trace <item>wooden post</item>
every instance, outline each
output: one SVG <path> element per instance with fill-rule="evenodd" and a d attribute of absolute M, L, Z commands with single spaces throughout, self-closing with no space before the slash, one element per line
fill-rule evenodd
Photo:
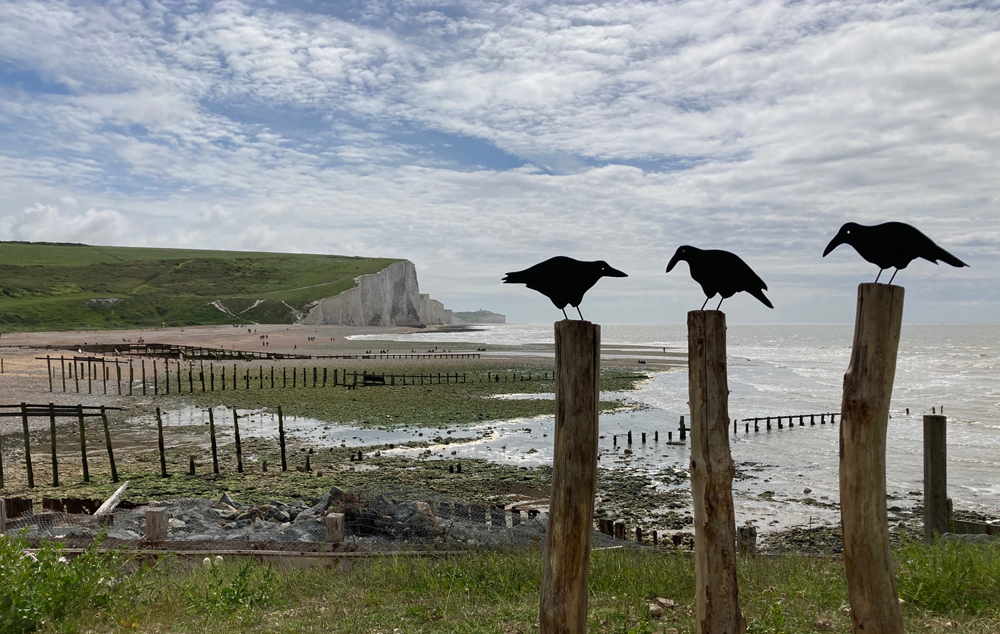
<path fill-rule="evenodd" d="M 75 387 L 76 393 L 80 393 L 79 376 L 79 370 L 81 366 L 78 366 L 75 359 L 71 365 L 71 369 L 75 383 Z"/>
<path fill-rule="evenodd" d="M 214 474 L 219 474 L 216 434 L 215 429 L 213 408 L 208 408 L 211 445 L 213 464 L 213 470 Z"/>
<path fill-rule="evenodd" d="M 886 502 L 886 434 L 903 310 L 904 288 L 896 286 L 866 283 L 859 285 L 855 328 L 851 359 L 845 375 L 840 433 L 840 493 L 846 573 L 854 634 L 904 634 L 904 625 L 898 599 L 890 550 Z"/>
<path fill-rule="evenodd" d="M 50 417 L 50 437 L 51 451 L 53 487 L 59 487 L 56 435 L 56 424 L 55 407 L 53 403 L 49 403 Z"/>
<path fill-rule="evenodd" d="M 587 628 L 587 611 L 589 562 L 594 509 L 598 447 L 598 415 L 600 367 L 600 326 L 586 321 L 564 320 L 555 323 L 556 403 L 552 485 L 547 537 L 545 544 L 540 600 L 540 630 L 542 634 L 561 633 L 584 633 Z"/>
<path fill-rule="evenodd" d="M 325 543 L 341 543 L 344 539 L 344 523 L 345 515 L 341 513 L 330 513 L 324 518 L 325 526 Z"/>
<path fill-rule="evenodd" d="M 283 388 L 287 388 L 287 371 L 286 373 L 287 368 L 283 366 L 282 370 Z"/>
<path fill-rule="evenodd" d="M 270 368 L 270 388 L 274 390 L 274 368 L 273 363 Z"/>
<path fill-rule="evenodd" d="M 322 387 L 326 387 L 327 383 L 327 369 L 325 366 L 323 369 Z"/>
<path fill-rule="evenodd" d="M 92 361 L 88 360 L 87 363 L 87 372 L 88 390 L 88 394 L 93 394 L 93 378 L 94 370 Z"/>
<path fill-rule="evenodd" d="M 142 389 L 142 393 L 145 397 L 147 393 L 146 382 L 146 376 L 145 361 L 143 358 L 141 361 L 141 369 Z"/>
<path fill-rule="evenodd" d="M 21 402 L 21 406 L 23 431 L 25 450 L 25 457 L 28 485 L 29 489 L 34 487 L 33 470 L 30 448 L 30 441 L 27 408 L 26 403 Z"/>
<path fill-rule="evenodd" d="M 106 365 L 106 360 L 102 358 L 101 362 L 102 376 L 102 382 L 103 394 L 106 395 L 107 393 L 107 383 L 108 375 Z"/>
<path fill-rule="evenodd" d="M 923 415 L 924 453 L 924 537 L 926 542 L 933 542 L 936 537 L 949 530 L 947 495 L 946 428 L 946 417 L 942 415 Z"/>
<path fill-rule="evenodd" d="M 132 396 L 134 388 L 134 369 L 133 364 L 131 358 L 129 361 L 129 395 Z"/>
<path fill-rule="evenodd" d="M 105 406 L 102 405 L 100 412 L 105 436 L 106 444 L 112 476 L 112 480 L 115 484 L 119 481 L 113 450 L 110 433 L 108 420 Z"/>
<path fill-rule="evenodd" d="M 756 550 L 757 530 L 756 526 L 741 526 L 737 528 L 738 542 L 738 550 L 741 555 L 752 556 L 756 556 L 757 552 Z"/>
<path fill-rule="evenodd" d="M 78 405 L 77 407 L 79 427 L 82 468 L 84 480 L 85 483 L 89 483 L 90 479 L 89 474 L 86 443 L 85 432 L 84 414 L 82 405 Z"/>
<path fill-rule="evenodd" d="M 241 440 L 238 419 L 238 414 L 235 406 L 233 411 L 234 423 L 235 445 L 237 460 L 237 469 L 239 473 L 243 473 L 242 450 Z"/>
<path fill-rule="evenodd" d="M 169 527 L 167 509 L 152 509 L 145 512 L 145 539 L 149 542 L 159 542 L 166 541 Z"/>
<path fill-rule="evenodd" d="M 181 359 L 178 360 L 176 375 L 177 391 L 178 395 L 182 393 L 181 372 L 180 370 L 181 366 Z M 169 378 L 167 381 L 168 388 L 169 386 Z"/>
<path fill-rule="evenodd" d="M 690 468 L 695 530 L 696 630 L 699 634 L 741 634 L 746 632 L 746 623 L 739 606 L 736 567 L 736 533 L 732 486 L 735 469 L 730 450 L 728 431 L 729 421 L 725 313 L 716 310 L 688 312 L 689 399 L 691 415 L 691 445 Z"/>
<path fill-rule="evenodd" d="M 226 377 L 225 373 L 226 369 L 225 364 L 221 364 L 221 391 L 225 391 L 226 387 Z"/>
<path fill-rule="evenodd" d="M 262 365 L 259 365 L 259 389 L 263 389 L 263 370 Z"/>
<path fill-rule="evenodd" d="M 169 363 L 169 358 L 164 360 L 165 376 L 165 392 L 168 396 L 170 393 Z M 180 364 L 178 363 L 177 375 L 179 381 L 180 371 Z M 179 395 L 181 392 L 179 384 L 177 391 Z"/>
<path fill-rule="evenodd" d="M 281 461 L 281 471 L 287 471 L 286 452 L 285 435 L 284 431 L 282 409 L 279 404 L 278 409 L 279 442 Z"/>
<path fill-rule="evenodd" d="M 65 360 L 62 354 L 60 357 L 61 373 L 62 389 L 64 393 L 67 391 L 66 384 L 66 373 Z"/>
<path fill-rule="evenodd" d="M 210 383 L 209 387 L 211 392 L 214 392 L 214 364 L 210 363 Z"/>
<path fill-rule="evenodd" d="M 122 376 L 120 363 L 116 360 L 115 366 L 116 370 L 117 393 L 118 397 L 122 395 L 121 380 Z"/>
<path fill-rule="evenodd" d="M 51 361 L 50 356 L 46 355 L 47 370 L 48 380 L 50 392 L 54 391 L 53 390 L 53 383 Z"/>
<path fill-rule="evenodd" d="M 193 378 L 193 362 L 189 362 L 189 392 L 194 394 L 193 385 L 194 385 Z"/>
<path fill-rule="evenodd" d="M 157 363 L 155 359 L 152 362 L 153 373 L 154 383 L 154 395 L 158 395 L 158 378 Z"/>
<path fill-rule="evenodd" d="M 160 407 L 156 407 L 156 415 L 158 438 L 158 447 L 161 475 L 164 478 L 168 477 L 166 466 L 163 427 Z"/>

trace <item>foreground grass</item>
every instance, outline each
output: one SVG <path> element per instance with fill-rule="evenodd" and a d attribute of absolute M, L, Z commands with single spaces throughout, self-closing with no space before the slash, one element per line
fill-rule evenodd
<path fill-rule="evenodd" d="M 93 585 L 93 574 L 72 575 L 71 570 L 80 565 L 85 573 L 117 566 L 116 582 L 103 584 L 97 598 L 59 603 L 59 614 L 36 610 L 37 626 L 43 632 L 347 632 L 536 632 L 540 555 L 535 549 L 512 552 L 475 552 L 443 559 L 389 558 L 359 562 L 351 569 L 278 570 L 255 562 L 226 561 L 211 567 L 165 562 L 140 574 L 126 573 L 120 562 L 106 563 L 94 557 L 62 565 L 66 582 L 57 591 L 71 593 Z M 1000 545 L 909 544 L 895 551 L 898 584 L 908 631 L 983 633 L 1000 631 Z M 671 552 L 618 550 L 593 553 L 590 580 L 590 624 L 592 632 L 693 632 L 694 573 L 692 556 Z M 740 600 L 751 633 L 850 632 L 842 560 L 786 556 L 739 560 Z M 25 572 L 30 566 L 10 547 L 0 550 L 0 602 L 27 597 L 45 603 Z M 648 617 L 647 606 L 656 596 L 671 599 L 676 603 L 658 620 Z M 56 564 L 45 564 L 45 577 L 53 589 Z M 0 634 L 23 631 L 1 619 Z"/>

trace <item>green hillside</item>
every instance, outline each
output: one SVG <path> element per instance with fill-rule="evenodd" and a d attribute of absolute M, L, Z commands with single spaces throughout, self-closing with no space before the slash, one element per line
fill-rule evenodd
<path fill-rule="evenodd" d="M 271 323 L 292 323 L 295 310 L 302 310 L 309 302 L 339 293 L 354 286 L 354 277 L 379 271 L 396 260 L 325 255 L 94 246 L 75 244 L 0 242 L 0 331 L 204 325 L 244 322 Z"/>

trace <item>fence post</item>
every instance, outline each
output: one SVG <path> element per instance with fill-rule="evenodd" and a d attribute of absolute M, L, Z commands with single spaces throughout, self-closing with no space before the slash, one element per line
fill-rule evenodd
<path fill-rule="evenodd" d="M 100 411 L 105 436 L 107 452 L 109 457 L 110 467 L 112 475 L 112 480 L 115 484 L 119 481 L 112 445 L 109 427 L 109 424 L 106 412 L 106 407 L 102 405 Z"/>
<path fill-rule="evenodd" d="M 285 435 L 284 431 L 282 409 L 279 404 L 278 411 L 279 442 L 281 461 L 281 471 L 287 471 L 286 452 Z"/>
<path fill-rule="evenodd" d="M 886 500 L 886 434 L 903 310 L 904 288 L 891 285 L 866 283 L 859 285 L 855 329 L 850 362 L 844 377 L 839 474 L 846 575 L 854 633 L 904 634 L 904 625 L 898 599 L 889 542 Z"/>
<path fill-rule="evenodd" d="M 938 536 L 949 530 L 949 523 L 947 497 L 946 428 L 946 417 L 942 415 L 924 415 L 923 420 L 924 452 L 924 537 L 926 542 L 931 542 Z"/>
<path fill-rule="evenodd" d="M 49 355 L 46 355 L 47 371 L 49 387 L 50 392 L 54 391 L 53 390 L 53 380 L 52 375 L 51 360 Z"/>
<path fill-rule="evenodd" d="M 746 631 L 746 623 L 739 606 L 736 567 L 736 533 L 732 486 L 735 469 L 730 450 L 728 430 L 729 424 L 725 313 L 717 310 L 688 312 L 688 329 L 689 397 L 691 416 L 691 441 L 690 468 L 695 530 L 696 630 L 699 634 L 742 633 Z"/>
<path fill-rule="evenodd" d="M 213 464 L 213 470 L 214 474 L 219 475 L 219 470 L 218 463 L 216 434 L 214 422 L 214 417 L 213 408 L 208 408 L 211 445 Z"/>
<path fill-rule="evenodd" d="M 165 392 L 168 396 L 170 393 L 169 365 L 169 359 L 164 359 L 165 379 Z M 178 363 L 177 374 L 179 382 L 180 370 L 180 363 Z M 180 386 L 178 385 L 177 391 L 179 395 L 181 392 Z"/>
<path fill-rule="evenodd" d="M 64 393 L 67 391 L 66 384 L 66 370 L 64 357 L 61 354 L 60 358 L 61 372 L 62 390 Z"/>
<path fill-rule="evenodd" d="M 168 477 L 166 468 L 165 453 L 164 438 L 161 411 L 158 406 L 156 409 L 156 415 L 158 438 L 158 447 L 161 475 L 164 478 Z"/>
<path fill-rule="evenodd" d="M 90 482 L 89 474 L 85 434 L 85 428 L 83 406 L 78 404 L 77 408 L 80 434 L 80 443 L 83 475 L 85 484 Z"/>
<path fill-rule="evenodd" d="M 555 323 L 556 403 L 552 490 L 540 596 L 540 630 L 543 634 L 585 632 L 587 623 L 588 577 L 597 470 L 600 343 L 600 326 L 586 321 L 563 320 Z"/>
<path fill-rule="evenodd" d="M 159 542 L 166 541 L 169 527 L 167 509 L 152 509 L 145 512 L 145 539 L 149 542 Z"/>
<path fill-rule="evenodd" d="M 154 385 L 154 395 L 158 395 L 158 378 L 157 363 L 155 359 L 152 362 L 153 371 Z"/>
<path fill-rule="evenodd" d="M 118 360 L 116 360 L 115 365 L 116 371 L 117 393 L 118 397 L 122 395 L 121 382 L 121 368 L 120 364 Z"/>
<path fill-rule="evenodd" d="M 239 473 L 243 473 L 242 450 L 241 440 L 238 419 L 238 413 L 235 406 L 233 410 L 234 424 L 235 446 L 237 461 L 237 469 Z"/>
<path fill-rule="evenodd" d="M 25 449 L 25 457 L 28 485 L 29 488 L 34 488 L 33 469 L 30 448 L 30 443 L 27 408 L 26 403 L 23 402 L 19 405 L 21 406 L 23 430 Z"/>
<path fill-rule="evenodd" d="M 341 513 L 331 513 L 324 517 L 325 527 L 325 543 L 341 543 L 344 539 L 344 523 L 345 515 Z"/>
<path fill-rule="evenodd" d="M 751 556 L 756 556 L 757 527 L 753 526 L 741 526 L 737 528 L 738 540 L 738 550 L 740 554 Z"/>
<path fill-rule="evenodd" d="M 56 424 L 55 407 L 53 403 L 49 403 L 50 419 L 50 440 L 51 448 L 52 470 L 53 487 L 59 487 L 56 435 Z"/>

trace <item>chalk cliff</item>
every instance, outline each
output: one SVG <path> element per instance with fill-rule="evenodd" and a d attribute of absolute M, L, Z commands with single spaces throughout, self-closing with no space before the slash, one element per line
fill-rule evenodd
<path fill-rule="evenodd" d="M 442 303 L 419 293 L 416 271 L 413 263 L 407 260 L 392 263 L 380 272 L 356 277 L 357 286 L 341 293 L 312 303 L 306 307 L 306 313 L 297 323 L 309 325 L 329 324 L 383 326 L 417 326 L 445 324 L 445 311 Z"/>

